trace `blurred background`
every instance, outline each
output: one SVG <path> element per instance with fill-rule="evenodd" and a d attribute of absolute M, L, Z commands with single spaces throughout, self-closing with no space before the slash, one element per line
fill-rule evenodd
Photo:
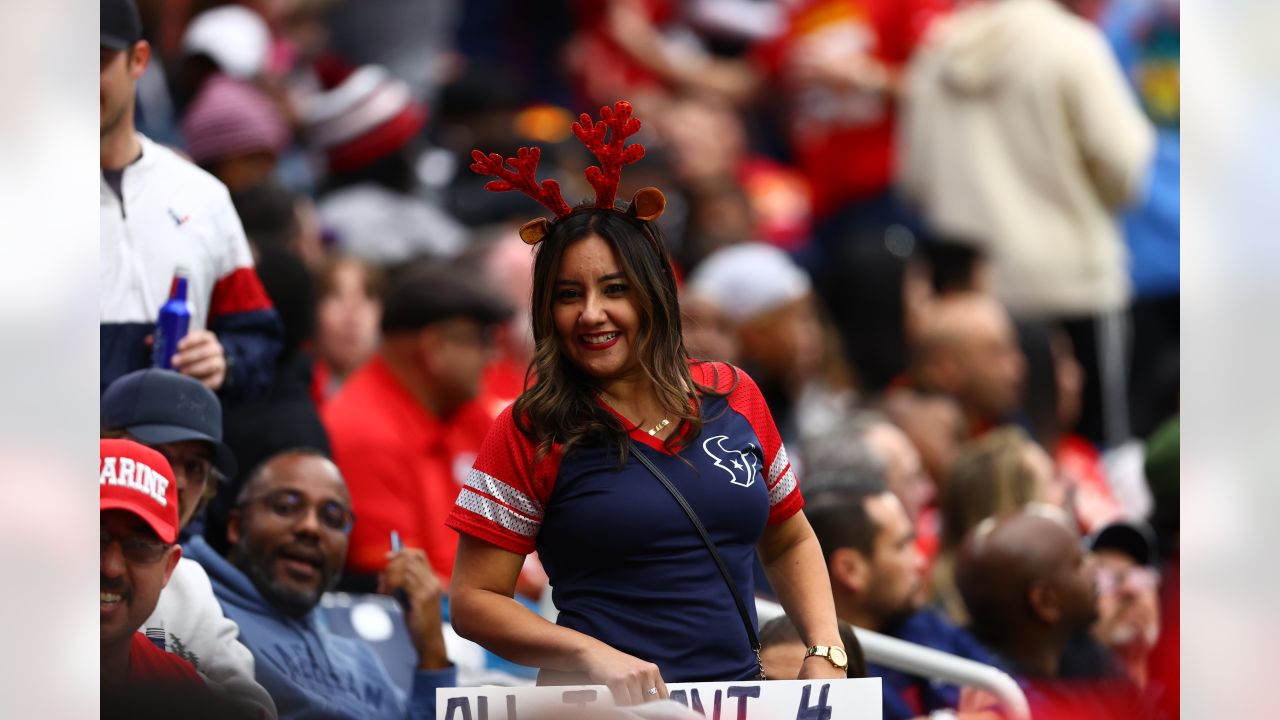
<path fill-rule="evenodd" d="M 515 230 L 546 211 L 519 193 L 491 193 L 469 167 L 473 148 L 513 157 L 520 146 L 542 147 L 539 177 L 559 180 L 570 204 L 593 197 L 582 170 L 594 160 L 570 132 L 577 117 L 626 98 L 641 121 L 645 157 L 623 173 L 620 199 L 652 184 L 668 197 L 661 227 L 681 275 L 686 345 L 694 356 L 737 363 L 761 386 L 807 493 L 864 472 L 882 478 L 901 501 L 915 530 L 924 596 L 960 622 L 968 619 L 952 575 L 955 553 L 979 520 L 1033 503 L 1055 504 L 1086 538 L 1117 522 L 1139 524 L 1154 538 L 1151 565 L 1167 580 L 1140 601 L 1164 618 L 1134 652 L 1163 671 L 1177 710 L 1179 529 L 1178 429 L 1180 404 L 1180 4 L 1175 0 L 550 0 L 543 2 L 416 0 L 139 0 L 153 59 L 137 86 L 136 122 L 140 132 L 179 151 L 227 185 L 251 244 L 258 274 L 286 329 L 274 386 L 265 397 L 226 399 L 227 435 L 246 469 L 259 458 L 264 418 L 321 417 L 342 466 L 340 427 L 323 408 L 378 350 L 383 287 L 410 264 L 448 264 L 524 309 L 494 335 L 478 401 L 492 416 L 518 394 L 532 350 L 527 314 L 532 253 Z M 207 534 L 220 532 L 216 502 Z"/>
<path fill-rule="evenodd" d="M 543 147 L 539 177 L 558 179 L 570 204 L 593 195 L 581 171 L 594 160 L 570 133 L 571 122 L 621 98 L 634 104 L 647 156 L 624 172 L 620 198 L 653 184 L 668 196 L 662 231 L 682 274 L 686 343 L 694 356 L 738 362 L 759 382 L 803 478 L 857 463 L 839 447 L 858 437 L 882 465 L 905 463 L 891 484 L 915 526 L 926 577 L 938 577 L 973 512 L 964 482 L 1027 484 L 1031 498 L 1063 507 L 1084 536 L 1120 519 L 1147 522 L 1158 536 L 1165 644 L 1172 633 L 1176 684 L 1180 539 L 1177 428 L 1181 408 L 1180 3 L 1169 0 L 1083 0 L 1060 5 L 1108 54 L 1075 77 L 1054 75 L 1074 54 L 1019 22 L 984 16 L 980 4 L 922 0 L 614 0 L 546 2 L 414 0 L 139 1 L 154 59 L 138 86 L 137 129 L 183 153 L 227 184 L 253 249 L 257 271 L 286 329 L 276 389 L 317 414 L 378 348 L 383 287 L 403 266 L 422 261 L 457 264 L 526 307 L 531 253 L 515 229 L 545 210 L 518 193 L 492 194 L 468 167 L 473 147 L 510 156 L 522 145 Z M 31 453 L 32 474 L 78 475 L 48 459 L 68 427 L 97 426 L 97 413 L 65 425 L 46 408 L 93 392 L 65 378 L 92 377 L 82 346 L 42 333 L 93 303 L 87 233 L 36 188 L 63 182 L 55 167 L 84 164 L 69 136 L 88 87 L 65 91 L 68 60 L 33 40 L 61 30 L 68 4 L 50 3 L 11 26 L 10 87 L 35 110 L 13 123 L 8 205 L 17 228 L 71 239 L 65 244 L 8 247 L 9 268 L 29 268 L 7 285 L 6 344 L 33 349 L 10 357 L 6 377 L 54 374 L 55 398 L 14 387 L 15 468 Z M 1244 295 L 1230 306 L 1190 308 L 1216 349 L 1237 348 L 1229 373 L 1201 363 L 1202 376 L 1222 379 L 1220 392 L 1199 396 L 1227 426 L 1247 426 L 1187 468 L 1217 478 L 1251 474 L 1233 464 L 1270 456 L 1269 426 L 1222 406 L 1274 396 L 1264 331 L 1270 263 L 1269 229 L 1244 219 L 1269 204 L 1268 155 L 1252 151 L 1276 116 L 1274 99 L 1240 84 L 1272 65 L 1270 12 L 1250 5 L 1246 22 L 1207 15 L 1199 28 L 1227 49 L 1208 81 L 1196 126 L 1216 141 L 1195 148 L 1203 171 L 1187 183 L 1232 208 L 1188 227 L 1202 238 L 1246 240 L 1238 253 L 1204 242 L 1193 257 L 1202 287 Z M 1251 503 L 1216 484 L 1196 495 L 1214 554 L 1199 567 L 1234 577 L 1252 566 L 1236 551 L 1270 544 L 1239 534 Z M 520 315 L 495 335 L 480 399 L 498 410 L 519 392 L 530 349 L 527 316 Z M 976 101 L 1024 67 L 1062 83 L 1064 100 L 1036 99 L 1038 110 Z M 1271 664 L 1250 661 L 1219 670 L 1245 699 L 1266 683 L 1243 681 Z M 1249 636 L 1252 616 L 1230 615 L 1235 637 Z M 1227 113 L 1232 101 L 1253 102 L 1263 112 Z M 1005 454 L 1012 475 L 980 468 Z M 22 72 L 32 56 L 53 78 Z M 1194 647 L 1200 657 L 1217 651 L 1208 639 Z M 60 505 L 57 484 L 40 503 Z M 59 563 L 58 543 L 41 550 Z M 18 308 L 49 307 L 46 318 Z M 1229 446 L 1232 463 L 1213 462 Z"/>
<path fill-rule="evenodd" d="M 622 197 L 647 184 L 661 187 L 669 199 L 662 230 L 691 291 L 693 345 L 701 355 L 735 360 L 767 376 L 775 414 L 785 426 L 809 384 L 815 404 L 867 407 L 900 387 L 942 392 L 960 399 L 969 437 L 983 425 L 1016 420 L 1054 455 L 1071 435 L 1083 438 L 1082 453 L 1111 451 L 1144 437 L 1178 410 L 1179 290 L 1179 4 L 1165 0 L 1074 0 L 1055 6 L 1095 27 L 1112 52 L 1070 79 L 1053 75 L 1071 43 L 1036 50 L 998 37 L 1027 18 L 993 21 L 947 0 L 848 2 L 805 0 L 630 0 L 583 2 L 265 0 L 241 3 L 142 0 L 139 4 L 154 58 L 138 85 L 138 130 L 187 154 L 230 188 L 272 298 L 285 317 L 289 346 L 304 349 L 318 372 L 315 399 L 321 403 L 377 343 L 375 314 L 352 320 L 360 294 L 377 303 L 374 277 L 417 259 L 480 256 L 512 239 L 514 227 L 543 210 L 519 193 L 492 194 L 468 167 L 474 147 L 511 156 L 522 145 L 544 148 L 540 177 L 558 179 L 571 203 L 591 196 L 581 170 L 593 161 L 569 130 L 578 115 L 625 98 L 635 106 L 647 157 L 624 173 Z M 698 278 L 705 259 L 726 247 L 751 242 L 778 248 L 809 277 L 812 299 L 799 315 L 756 324 L 788 327 L 790 350 L 758 358 L 753 337 L 703 348 L 741 334 L 753 317 L 792 301 L 782 289 L 746 308 L 725 287 L 767 254 Z M 971 369 L 933 368 L 929 350 L 958 318 L 933 321 L 971 294 L 994 298 L 1015 328 L 1013 346 L 992 350 L 990 378 L 970 379 Z M 1030 63 L 1069 97 L 1045 102 L 1046 121 L 1010 104 L 973 102 L 958 86 L 1023 82 L 1009 68 Z M 279 264 L 305 265 L 313 288 L 284 280 Z M 315 309 L 297 300 L 314 293 Z"/>

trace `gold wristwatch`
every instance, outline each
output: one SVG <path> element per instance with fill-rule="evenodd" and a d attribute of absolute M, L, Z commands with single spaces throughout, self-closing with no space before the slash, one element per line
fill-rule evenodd
<path fill-rule="evenodd" d="M 846 653 L 842 648 L 834 646 L 825 646 L 817 645 L 808 648 L 805 657 L 818 656 L 825 658 L 836 668 L 842 670 L 847 671 L 848 665 L 848 659 Z"/>

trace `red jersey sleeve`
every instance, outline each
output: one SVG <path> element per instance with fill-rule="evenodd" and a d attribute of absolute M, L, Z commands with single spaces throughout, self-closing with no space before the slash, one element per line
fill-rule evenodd
<path fill-rule="evenodd" d="M 508 551 L 523 555 L 533 551 L 558 466 L 558 453 L 554 451 L 542 460 L 536 459 L 536 446 L 515 426 L 512 407 L 508 406 L 495 420 L 481 447 L 476 460 L 446 521 L 448 526 L 461 533 L 484 540 Z"/>
<path fill-rule="evenodd" d="M 742 370 L 723 363 L 699 363 L 692 370 L 704 385 L 713 386 L 720 392 L 728 392 L 729 406 L 747 418 L 761 442 L 765 464 L 768 468 L 767 479 L 770 507 L 768 524 L 772 526 L 793 516 L 803 508 L 803 499 L 785 448 L 767 405 L 755 382 Z"/>

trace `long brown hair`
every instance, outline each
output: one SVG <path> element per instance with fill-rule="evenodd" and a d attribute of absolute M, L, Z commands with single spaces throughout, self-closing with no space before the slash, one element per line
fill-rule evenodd
<path fill-rule="evenodd" d="M 673 267 L 660 231 L 654 223 L 631 218 L 613 210 L 583 206 L 555 224 L 539 246 L 533 270 L 532 319 L 535 353 L 528 370 L 532 384 L 518 397 L 512 410 L 517 427 L 538 446 L 538 456 L 545 456 L 555 443 L 561 443 L 566 454 L 577 445 L 603 445 L 617 448 L 620 462 L 627 457 L 629 428 L 596 402 L 596 390 L 591 379 L 562 354 L 553 317 L 554 286 L 563 256 L 570 245 L 589 236 L 598 234 L 612 249 L 633 291 L 631 295 L 640 322 L 634 351 L 640 368 L 653 384 L 664 412 L 679 419 L 680 427 L 668 440 L 669 446 L 679 447 L 683 439 L 695 437 L 703 425 L 693 400 L 697 392 L 715 392 L 693 382 L 683 339 Z"/>

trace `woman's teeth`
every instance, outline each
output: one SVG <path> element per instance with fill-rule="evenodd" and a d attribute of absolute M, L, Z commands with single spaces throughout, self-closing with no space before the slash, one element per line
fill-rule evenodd
<path fill-rule="evenodd" d="M 582 336 L 587 343 L 594 344 L 599 344 L 610 341 L 618 336 L 618 332 L 613 332 L 597 335 L 588 335 Z"/>

